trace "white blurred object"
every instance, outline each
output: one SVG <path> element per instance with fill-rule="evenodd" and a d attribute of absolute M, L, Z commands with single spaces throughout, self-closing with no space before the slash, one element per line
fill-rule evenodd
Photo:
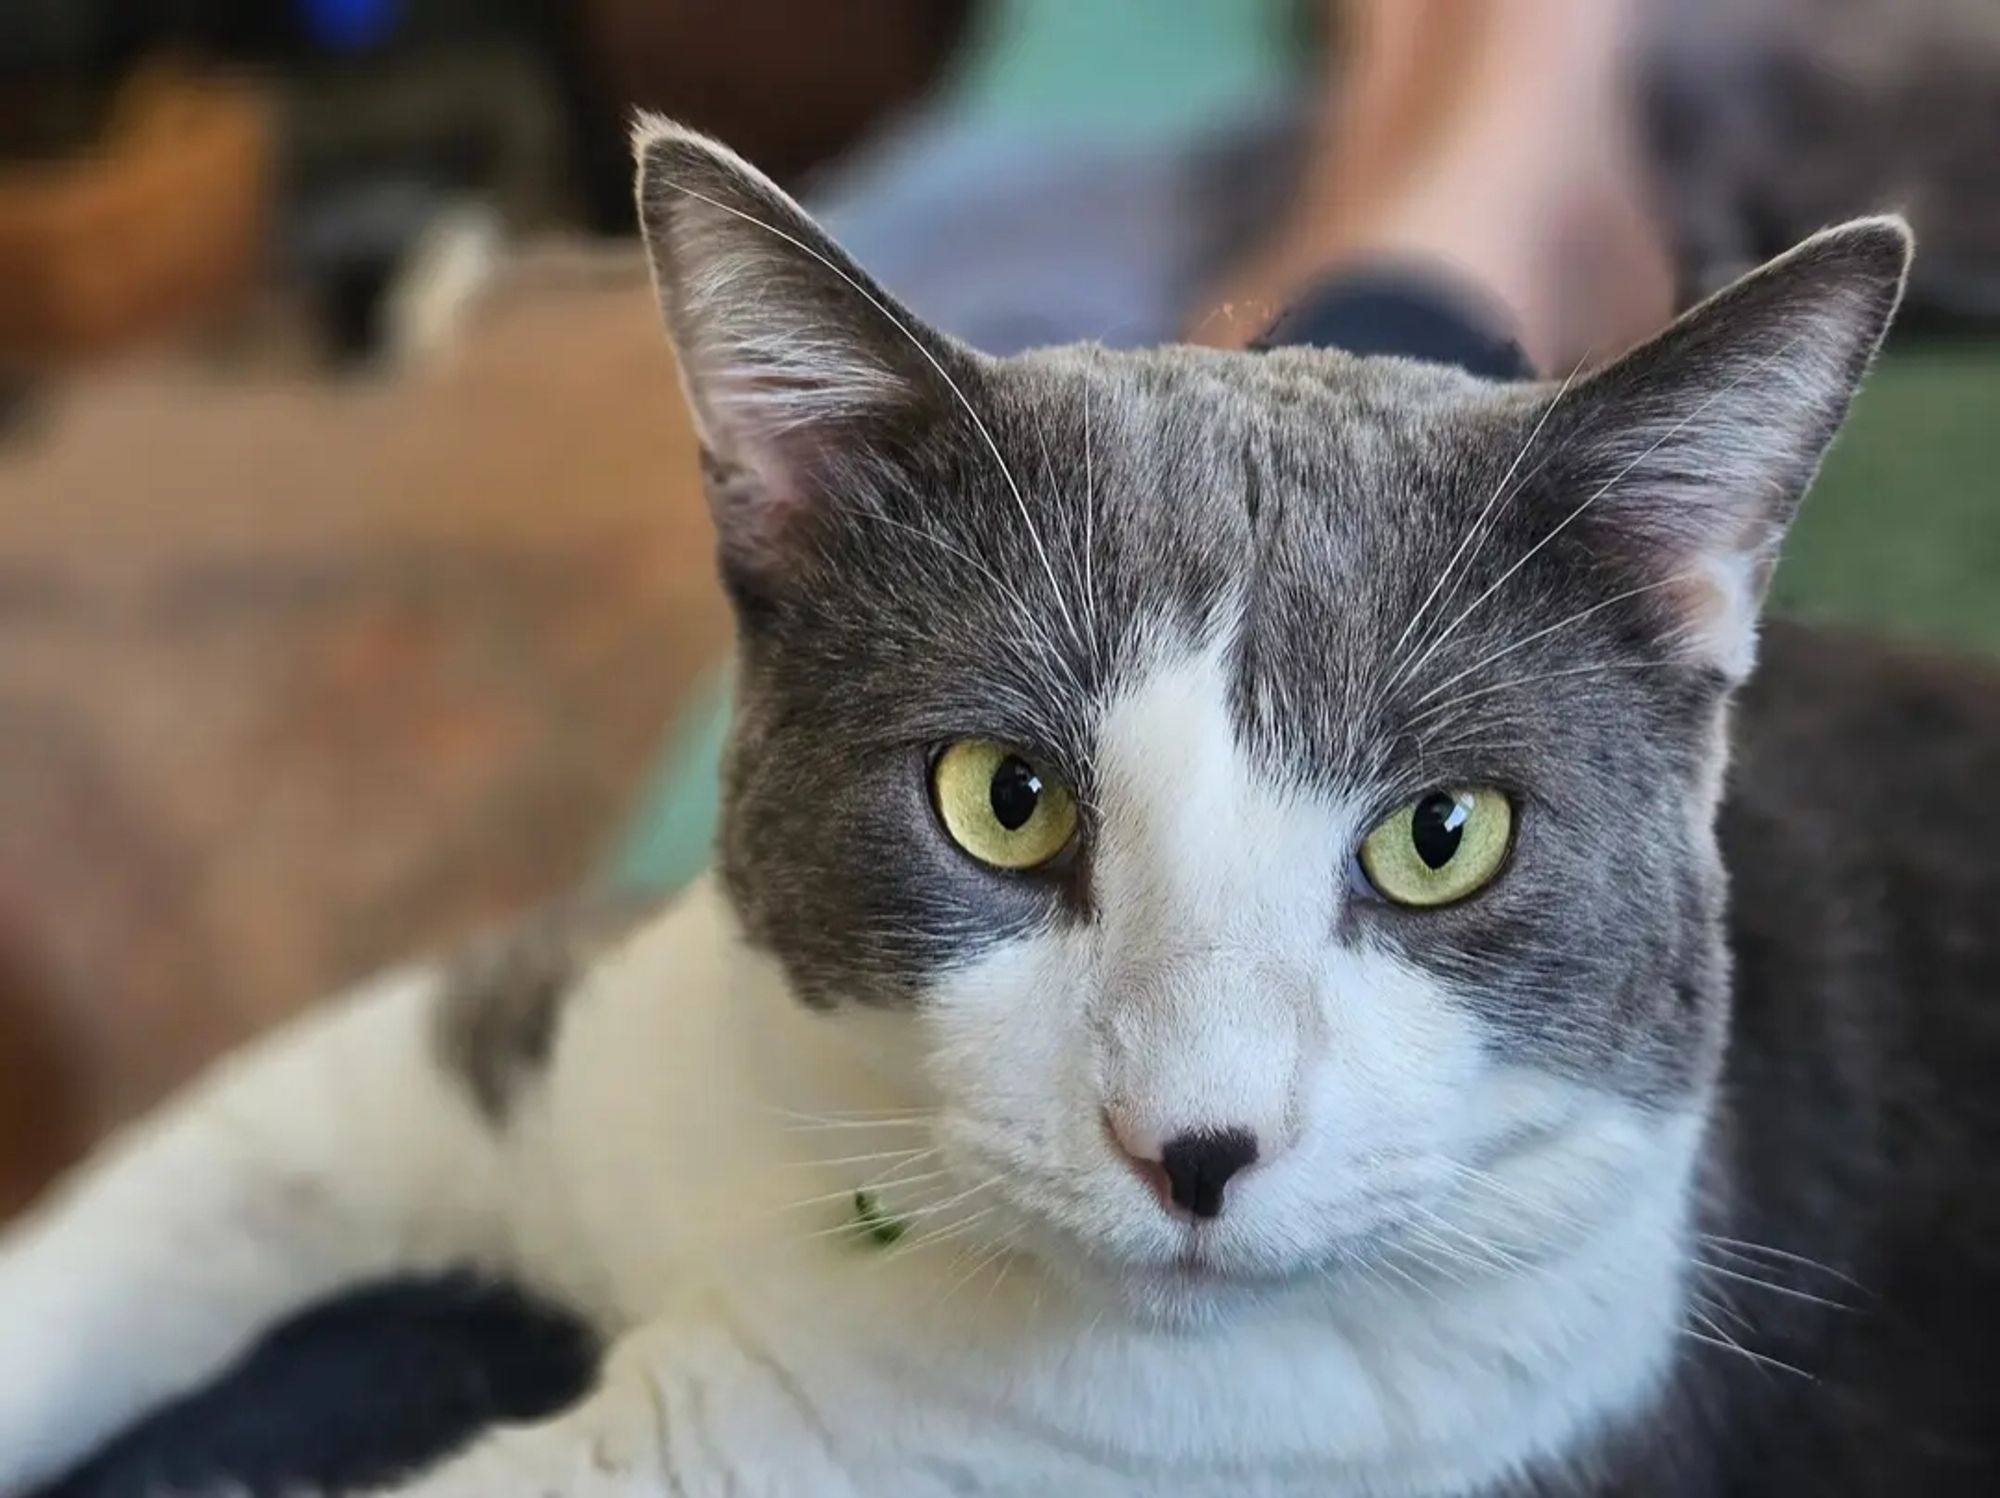
<path fill-rule="evenodd" d="M 498 214 L 483 202 L 465 201 L 446 207 L 421 233 L 405 257 L 388 292 L 383 310 L 381 351 L 396 365 L 409 365 L 432 357 L 452 340 L 472 305 L 492 280 L 501 261 L 502 231 Z"/>

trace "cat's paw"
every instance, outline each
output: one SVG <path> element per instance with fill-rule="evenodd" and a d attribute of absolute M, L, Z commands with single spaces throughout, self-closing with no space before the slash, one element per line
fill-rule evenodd
<path fill-rule="evenodd" d="M 29 1253 L 19 1233 L 0 1239 L 0 1498 L 21 1498 L 55 1476 L 77 1457 L 79 1439 L 75 1411 L 88 1401 L 62 1398 L 68 1339 L 63 1337 L 59 1318 L 51 1309 L 57 1299 L 48 1281 L 50 1255 Z"/>
<path fill-rule="evenodd" d="M 58 1431 L 52 1429 L 42 1386 L 26 1356 L 30 1349 L 9 1345 L 13 1340 L 0 1331 L 0 1498 L 23 1498 L 57 1473 L 68 1457 Z"/>

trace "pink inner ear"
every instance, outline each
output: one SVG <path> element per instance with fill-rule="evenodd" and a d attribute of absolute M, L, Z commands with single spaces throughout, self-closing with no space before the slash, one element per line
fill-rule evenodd
<path fill-rule="evenodd" d="M 783 572 L 798 554 L 811 506 L 809 482 L 770 445 L 739 448 L 727 458 L 704 448 L 704 467 L 710 506 L 724 552 L 738 565 L 764 575 Z"/>
<path fill-rule="evenodd" d="M 1702 557 L 1663 591 L 1680 622 L 1680 638 L 1687 649 L 1716 664 L 1732 681 L 1746 679 L 1754 664 L 1758 613 L 1770 569 L 1754 551 Z"/>
<path fill-rule="evenodd" d="M 737 570 L 775 583 L 808 561 L 822 514 L 831 503 L 852 497 L 870 482 L 877 457 L 871 444 L 880 438 L 870 421 L 909 401 L 911 391 L 896 373 L 823 335 L 791 335 L 759 329 L 706 350 L 690 349 L 686 383 L 701 436 L 711 508 L 725 559 Z"/>

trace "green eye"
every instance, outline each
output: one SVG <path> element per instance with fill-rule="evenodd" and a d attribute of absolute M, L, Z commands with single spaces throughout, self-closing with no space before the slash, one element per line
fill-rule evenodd
<path fill-rule="evenodd" d="M 1009 870 L 1029 870 L 1050 862 L 1068 846 L 1077 827 L 1078 812 L 1071 792 L 1012 749 L 986 740 L 965 740 L 950 744 L 936 760 L 932 772 L 932 791 L 938 815 L 950 837 L 971 856 L 988 865 Z"/>
<path fill-rule="evenodd" d="M 1500 871 L 1511 845 L 1513 810 L 1505 794 L 1486 786 L 1434 791 L 1394 813 L 1368 836 L 1359 853 L 1362 869 L 1375 889 L 1389 901 L 1411 907 L 1438 907 L 1462 900 L 1489 883 Z"/>

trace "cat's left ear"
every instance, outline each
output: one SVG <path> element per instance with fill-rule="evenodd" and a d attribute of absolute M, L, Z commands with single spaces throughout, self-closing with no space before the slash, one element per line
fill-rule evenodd
<path fill-rule="evenodd" d="M 647 115 L 634 128 L 638 208 L 659 299 L 701 441 L 725 581 L 742 605 L 779 596 L 813 548 L 813 535 L 832 507 L 868 483 L 870 461 L 927 414 L 942 409 L 940 394 L 970 377 L 966 350 L 923 325 L 869 278 L 791 198 L 755 168 L 713 139 Z"/>
<path fill-rule="evenodd" d="M 1561 508 L 1573 502 L 1593 543 L 1627 556 L 1673 605 L 1676 641 L 1736 680 L 1747 674 L 1754 660 L 1757 614 L 1775 565 L 1780 542 L 1890 324 L 1901 297 L 1913 251 L 1911 231 L 1899 217 L 1878 217 L 1824 231 L 1701 303 L 1652 340 L 1590 377 L 1557 404 L 1551 424 Z"/>

